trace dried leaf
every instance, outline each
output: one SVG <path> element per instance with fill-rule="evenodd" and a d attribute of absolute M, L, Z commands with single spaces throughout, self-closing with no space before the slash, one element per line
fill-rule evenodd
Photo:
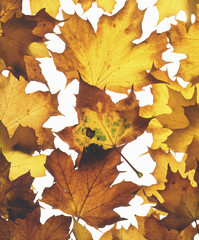
<path fill-rule="evenodd" d="M 35 133 L 38 138 L 38 143 L 42 149 L 48 148 L 52 148 L 54 145 L 54 137 L 49 129 L 45 129 L 41 126 L 49 119 L 50 116 L 59 114 L 59 111 L 57 109 L 58 106 L 57 95 L 53 95 L 48 92 L 37 92 L 30 94 L 25 94 L 25 89 L 28 83 L 21 77 L 19 82 L 11 73 L 8 77 L 0 76 L 0 92 L 1 90 L 0 99 L 0 118 L 3 123 L 7 128 L 9 133 L 9 136 L 12 137 L 15 131 L 20 124 L 25 127 L 28 126 L 34 129 Z"/>
<path fill-rule="evenodd" d="M 101 0 L 73 0 L 73 1 L 75 4 L 80 3 L 82 7 L 85 12 L 89 9 L 90 9 L 93 3 L 96 2 L 98 7 L 103 9 L 106 12 L 112 13 L 113 10 L 116 3 L 116 1 L 114 0 L 107 1 Z"/>
<path fill-rule="evenodd" d="M 24 16 L 18 18 L 14 16 L 6 22 L 1 24 L 1 29 L 0 46 L 1 44 L 0 53 L 0 57 L 5 63 L 8 68 L 18 79 L 20 75 L 27 79 L 27 74 L 25 65 L 24 60 L 24 56 L 31 56 L 40 58 L 43 57 L 50 57 L 48 52 L 43 38 L 46 33 L 51 32 L 54 27 L 58 22 L 58 21 L 50 17 L 45 11 L 46 10 L 42 10 L 34 16 L 28 16 L 22 15 Z"/>
<path fill-rule="evenodd" d="M 89 21 L 82 20 L 77 14 L 71 16 L 64 14 L 65 19 L 70 18 L 61 29 L 62 34 L 58 36 L 67 44 L 64 52 L 60 54 L 56 53 L 52 53 L 56 67 L 65 74 L 69 83 L 75 78 L 79 79 L 78 71 L 79 71 L 84 81 L 101 89 L 107 89 L 118 92 L 126 92 L 134 85 L 134 90 L 141 90 L 142 87 L 153 83 L 153 81 L 146 78 L 147 75 L 146 70 L 151 68 L 153 64 L 158 67 L 162 66 L 164 62 L 160 56 L 162 51 L 166 50 L 167 40 L 164 34 L 158 35 L 154 32 L 149 39 L 138 45 L 131 42 L 141 36 L 141 24 L 144 12 L 141 12 L 137 7 L 137 2 L 134 0 L 128 0 L 125 5 L 125 7 L 116 14 L 110 17 L 103 15 L 99 20 L 97 33 L 95 33 Z"/>
<path fill-rule="evenodd" d="M 85 226 L 83 226 L 74 219 L 74 221 L 73 232 L 76 239 L 77 240 L 93 240 L 91 233 L 89 232 Z"/>
<path fill-rule="evenodd" d="M 199 194 L 199 186 L 195 187 L 192 186 L 187 178 L 183 178 L 178 171 L 176 173 L 172 172 L 169 167 L 167 174 L 167 181 L 168 181 L 165 185 L 165 190 L 160 190 L 159 192 L 162 196 L 165 202 L 161 203 L 154 196 L 154 199 L 157 200 L 157 204 L 155 208 L 168 213 L 168 215 L 160 221 L 160 224 L 164 226 L 169 229 L 175 229 L 180 231 L 188 227 L 191 223 L 199 218 L 198 200 Z"/>
<path fill-rule="evenodd" d="M 25 174 L 13 181 L 10 181 L 8 176 L 9 174 L 10 169 L 10 165 L 5 158 L 1 152 L 0 155 L 0 167 L 1 165 L 0 172 L 0 212 L 3 217 L 7 219 L 8 218 L 14 221 L 18 218 L 25 218 L 26 213 L 30 212 L 34 211 L 32 210 L 38 205 L 33 203 L 35 196 L 30 188 L 32 184 L 33 180 L 29 173 Z"/>
<path fill-rule="evenodd" d="M 133 90 L 131 92 L 128 97 L 120 101 L 116 104 L 114 104 L 109 96 L 103 91 L 82 81 L 80 83 L 79 95 L 78 93 L 77 98 L 77 105 L 76 109 L 78 113 L 79 120 L 79 124 L 71 127 L 67 127 L 59 132 L 58 135 L 60 138 L 70 144 L 70 147 L 76 150 L 77 152 L 82 153 L 84 147 L 87 147 L 92 144 L 102 145 L 104 149 L 114 148 L 114 147 L 122 145 L 134 140 L 145 131 L 149 121 L 150 120 L 139 117 L 139 105 Z"/>
<path fill-rule="evenodd" d="M 40 210 L 41 209 L 37 208 L 31 213 L 27 214 L 25 219 L 24 220 L 18 219 L 16 220 L 16 224 L 10 221 L 6 222 L 6 221 L 0 218 L 0 231 L 1 233 L 0 240 L 10 239 L 11 240 L 20 240 L 24 239 L 39 240 L 65 240 L 69 231 L 70 223 L 71 223 L 71 219 L 70 217 L 62 216 L 54 216 L 50 218 L 46 221 L 44 225 L 43 226 L 40 222 Z"/>
<path fill-rule="evenodd" d="M 46 160 L 46 156 L 44 155 L 32 156 L 32 153 L 39 148 L 37 142 L 37 138 L 33 129 L 27 127 L 23 127 L 19 126 L 15 132 L 12 138 L 9 138 L 8 132 L 4 125 L 0 121 L 0 148 L 8 161 L 11 163 L 11 167 L 9 177 L 11 180 L 15 179 L 20 176 L 29 171 L 33 177 L 40 177 L 45 175 L 45 169 L 44 165 Z"/>
<path fill-rule="evenodd" d="M 179 23 L 175 26 L 172 26 L 171 30 L 168 32 L 168 36 L 170 40 L 171 45 L 174 47 L 174 51 L 178 53 L 182 53 L 187 55 L 188 56 L 184 59 L 180 61 L 180 66 L 179 71 L 177 75 L 182 78 L 184 79 L 184 81 L 190 82 L 194 84 L 198 83 L 199 70 L 198 69 L 199 64 L 198 57 L 197 53 L 199 49 L 199 37 L 198 30 L 199 18 L 197 17 L 196 16 L 196 21 L 192 24 L 188 33 L 186 32 L 185 23 L 181 22 L 177 22 Z"/>
<path fill-rule="evenodd" d="M 21 14 L 22 4 L 22 0 L 8 0 L 10 1 L 5 0 L 1 0 L 0 5 L 0 22 L 6 23 L 4 22 L 8 21 L 11 17 L 12 18 L 15 13 L 18 16 L 22 15 Z"/>
<path fill-rule="evenodd" d="M 186 228 L 182 231 L 172 230 L 174 229 L 169 230 L 160 223 L 162 222 L 152 215 L 150 216 L 144 217 L 136 216 L 136 218 L 138 222 L 138 228 L 139 230 L 143 235 L 147 239 L 154 240 L 158 240 L 162 239 L 167 240 L 182 240 L 193 239 L 197 232 L 196 228 L 193 228 L 190 224 L 190 226 Z"/>
<path fill-rule="evenodd" d="M 197 10 L 197 5 L 195 4 L 199 2 L 196 0 L 170 0 L 166 1 L 162 0 L 158 0 L 156 4 L 157 7 L 159 12 L 159 22 L 163 20 L 165 17 L 169 17 L 173 15 L 177 15 L 177 13 L 181 10 L 185 12 L 187 17 L 186 27 L 188 32 L 191 25 L 191 16 L 192 14 L 196 14 Z"/>
<path fill-rule="evenodd" d="M 116 149 L 106 151 L 102 149 L 96 153 L 85 153 L 81 159 L 79 168 L 75 170 L 71 157 L 60 151 L 56 150 L 47 158 L 46 167 L 49 172 L 54 176 L 56 183 L 50 188 L 44 190 L 42 201 L 46 202 L 55 208 L 60 209 L 66 213 L 82 219 L 88 224 L 97 228 L 105 226 L 123 219 L 112 209 L 121 206 L 127 206 L 129 201 L 134 197 L 135 193 L 140 187 L 131 182 L 122 182 L 111 187 L 110 186 L 118 175 L 119 173 L 115 167 L 120 163 L 120 155 Z"/>
<path fill-rule="evenodd" d="M 45 8 L 46 12 L 50 15 L 55 18 L 59 11 L 60 5 L 60 1 L 58 0 L 42 0 L 40 1 L 30 0 L 30 4 L 31 12 L 32 14 L 36 14 L 37 12 L 43 8 Z"/>
<path fill-rule="evenodd" d="M 130 226 L 126 231 L 126 229 L 122 227 L 121 229 L 117 229 L 114 227 L 104 234 L 102 236 L 100 239 L 101 240 L 120 240 L 118 239 L 127 240 L 131 239 L 138 240 L 146 240 L 142 234 L 138 231 L 138 229 L 131 225 Z"/>

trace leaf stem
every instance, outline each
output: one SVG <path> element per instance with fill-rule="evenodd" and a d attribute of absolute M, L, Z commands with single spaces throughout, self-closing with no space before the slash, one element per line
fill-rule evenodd
<path fill-rule="evenodd" d="M 138 170 L 133 167 L 133 166 L 122 153 L 116 148 L 118 152 L 119 151 L 119 152 L 122 157 L 128 164 L 135 172 L 140 179 L 143 175 L 144 174 L 138 171 Z"/>

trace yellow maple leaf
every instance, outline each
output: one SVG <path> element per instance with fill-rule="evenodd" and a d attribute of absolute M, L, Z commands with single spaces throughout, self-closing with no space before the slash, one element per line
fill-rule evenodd
<path fill-rule="evenodd" d="M 48 120 L 50 116 L 59 114 L 59 111 L 57 109 L 58 106 L 57 95 L 53 95 L 48 92 L 37 92 L 30 94 L 26 94 L 25 89 L 28 83 L 21 77 L 19 81 L 10 73 L 8 77 L 0 76 L 0 118 L 3 123 L 7 128 L 9 133 L 9 136 L 12 137 L 15 131 L 20 124 L 25 127 L 28 126 L 34 129 L 37 137 L 38 137 L 38 142 L 42 149 L 54 147 L 53 141 L 54 137 L 49 129 L 42 128 L 42 125 Z"/>
<path fill-rule="evenodd" d="M 52 53 L 56 67 L 65 74 L 69 83 L 75 78 L 79 79 L 78 71 L 79 71 L 84 81 L 101 89 L 107 89 L 120 92 L 125 92 L 134 85 L 134 90 L 139 90 L 152 82 L 146 78 L 146 70 L 151 68 L 153 64 L 158 67 L 162 66 L 164 62 L 161 57 L 160 52 L 166 50 L 167 40 L 164 34 L 159 35 L 154 32 L 149 39 L 142 43 L 137 45 L 131 42 L 141 36 L 141 24 L 144 12 L 140 11 L 135 0 L 128 0 L 123 9 L 111 17 L 103 15 L 99 20 L 97 32 L 95 33 L 89 21 L 82 20 L 77 14 L 71 16 L 64 14 L 64 18 L 70 18 L 61 29 L 62 34 L 59 35 L 66 44 L 66 47 L 64 52 L 60 54 Z"/>
<path fill-rule="evenodd" d="M 103 9 L 106 12 L 112 13 L 113 10 L 116 3 L 116 1 L 114 0 L 104 1 L 106 0 L 73 0 L 73 1 L 75 4 L 80 3 L 84 11 L 87 11 L 90 7 L 91 9 L 92 4 L 95 2 L 96 2 L 98 7 Z"/>
<path fill-rule="evenodd" d="M 177 15 L 177 13 L 181 10 L 185 12 L 187 17 L 187 21 L 186 25 L 187 31 L 191 25 L 191 16 L 192 14 L 196 14 L 197 10 L 197 5 L 195 4 L 199 3 L 199 1 L 197 0 L 168 0 L 166 1 L 162 0 L 158 0 L 155 6 L 157 6 L 159 13 L 159 22 L 163 20 L 165 17 L 169 17 L 173 15 Z"/>
<path fill-rule="evenodd" d="M 25 128 L 19 126 L 15 132 L 12 138 L 9 138 L 8 132 L 4 125 L 0 121 L 0 147 L 2 152 L 8 161 L 11 162 L 11 166 L 9 176 L 10 179 L 13 180 L 26 173 L 30 171 L 32 177 L 40 177 L 45 175 L 45 169 L 44 165 L 46 160 L 46 156 L 44 155 L 32 156 L 32 153 L 36 150 L 38 150 L 37 139 L 33 130 L 33 129 L 27 127 Z"/>
<path fill-rule="evenodd" d="M 174 51 L 178 53 L 186 54 L 187 56 L 186 58 L 180 61 L 180 66 L 179 70 L 177 74 L 180 77 L 185 81 L 190 82 L 194 84 L 198 83 L 199 70 L 198 65 L 199 67 L 199 62 L 197 53 L 199 50 L 199 32 L 198 34 L 199 18 L 197 17 L 196 16 L 196 20 L 191 26 L 188 33 L 186 32 L 185 23 L 179 21 L 177 25 L 172 27 L 170 31 L 167 34 L 170 40 L 171 45 L 174 47 Z"/>
<path fill-rule="evenodd" d="M 59 11 L 60 3 L 60 1 L 58 0 L 39 0 L 41 1 L 35 0 L 30 0 L 30 4 L 31 12 L 32 14 L 36 14 L 37 12 L 43 8 L 45 8 L 46 12 L 51 15 L 51 16 L 55 18 Z"/>
<path fill-rule="evenodd" d="M 131 239 L 142 240 L 146 240 L 146 239 L 139 231 L 135 226 L 132 225 L 131 224 L 127 230 L 123 227 L 120 229 L 116 229 L 116 227 L 115 226 L 105 233 L 104 233 L 100 239 L 101 240 L 114 240 L 118 239 L 127 240 Z"/>

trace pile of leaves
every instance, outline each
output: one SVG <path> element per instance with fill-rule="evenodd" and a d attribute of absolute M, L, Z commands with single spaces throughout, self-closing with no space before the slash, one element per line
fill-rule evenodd
<path fill-rule="evenodd" d="M 199 230 L 196 222 L 199 218 L 199 147 L 199 61 L 198 57 L 199 45 L 199 5 L 197 0 L 180 0 L 170 1 L 158 0 L 155 4 L 159 12 L 159 21 L 176 14 L 181 10 L 186 11 L 187 23 L 178 21 L 177 25 L 173 25 L 169 31 L 160 34 L 155 31 L 143 42 L 136 44 L 131 41 L 142 37 L 142 23 L 145 11 L 139 10 L 136 0 L 127 0 L 123 8 L 117 13 L 111 16 L 104 15 L 100 18 L 96 33 L 88 20 L 84 20 L 75 13 L 71 16 L 63 12 L 64 22 L 59 35 L 66 45 L 63 53 L 49 52 L 46 46 L 45 34 L 53 32 L 54 27 L 61 22 L 55 18 L 60 8 L 59 0 L 30 0 L 31 16 L 22 14 L 22 0 L 1 0 L 0 6 L 0 150 L 0 239 L 27 239 L 36 240 L 71 239 L 71 233 L 78 240 L 89 240 L 93 239 L 87 228 L 79 223 L 80 219 L 96 229 L 115 224 L 111 229 L 103 234 L 100 240 L 125 239 L 148 239 L 152 240 L 169 239 L 193 239 Z M 79 92 L 76 96 L 76 108 L 79 123 L 55 133 L 79 154 L 74 164 L 70 156 L 55 147 L 54 142 L 55 136 L 50 129 L 44 128 L 43 124 L 52 116 L 62 115 L 58 110 L 57 94 L 53 94 L 49 91 L 26 94 L 25 90 L 28 82 L 37 81 L 48 86 L 37 58 L 52 57 L 57 69 L 65 74 L 68 84 L 76 78 L 80 83 Z M 113 184 L 119 173 L 118 167 L 123 160 L 127 161 L 140 178 L 142 176 L 121 153 L 125 145 L 142 135 L 146 131 L 153 134 L 153 142 L 148 152 L 156 164 L 153 175 L 157 183 L 150 186 L 141 186 L 129 181 L 123 181 L 117 184 Z M 123 220 L 113 208 L 127 206 L 136 195 L 141 196 L 144 203 L 150 203 L 154 205 L 145 217 L 136 216 L 138 228 L 131 225 L 128 229 L 117 229 L 116 222 Z M 40 222 L 40 203 L 34 201 L 35 195 L 32 188 L 33 178 L 44 176 L 47 168 L 54 178 L 54 184 L 44 190 L 41 201 L 68 214 L 49 218 L 43 226 Z M 181 61 L 180 68 L 174 80 L 169 78 L 168 72 L 160 69 L 166 64 L 161 55 L 166 51 L 168 42 L 172 45 L 176 53 L 184 53 L 187 57 Z M 154 104 L 140 107 L 134 91 L 140 91 L 150 84 Z M 111 14 L 116 2 L 96 0 L 98 7 Z M 129 95 L 115 104 L 105 90 Z M 80 4 L 85 12 L 90 8 L 94 0 L 79 1 L 74 0 L 75 4 Z M 52 153 L 48 156 L 42 154 L 34 155 L 35 151 L 39 151 L 53 148 Z M 182 161 L 177 162 L 171 151 L 184 153 Z M 180 85 L 177 76 L 187 82 L 186 88 Z M 191 14 L 195 15 L 195 23 L 191 21 Z M 6 77 L 3 70 L 8 70 L 9 74 Z M 195 221 L 195 228 L 191 225 Z"/>

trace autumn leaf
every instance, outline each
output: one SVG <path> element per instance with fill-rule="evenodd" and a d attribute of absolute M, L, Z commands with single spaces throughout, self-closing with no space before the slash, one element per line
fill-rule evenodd
<path fill-rule="evenodd" d="M 187 17 L 186 27 L 188 32 L 191 25 L 191 15 L 194 14 L 196 15 L 197 9 L 197 5 L 195 4 L 199 3 L 199 1 L 197 0 L 177 0 L 171 1 L 173 0 L 166 1 L 162 0 L 158 0 L 156 4 L 154 5 L 158 8 L 159 14 L 159 22 L 163 20 L 165 17 L 169 17 L 173 15 L 177 15 L 177 13 L 181 10 L 185 12 Z"/>
<path fill-rule="evenodd" d="M 110 186 L 118 175 L 119 173 L 115 167 L 120 163 L 120 155 L 116 149 L 107 151 L 100 149 L 96 153 L 86 153 L 85 151 L 81 160 L 79 168 L 75 170 L 71 157 L 60 151 L 56 150 L 47 158 L 46 167 L 49 172 L 54 176 L 56 183 L 50 188 L 45 188 L 42 201 L 47 203 L 56 208 L 61 210 L 68 214 L 70 214 L 79 219 L 83 219 L 86 223 L 97 228 L 106 226 L 122 219 L 113 209 L 120 206 L 127 206 L 129 201 L 134 197 L 135 193 L 140 187 L 131 182 L 122 182 L 111 187 Z"/>
<path fill-rule="evenodd" d="M 104 90 L 101 90 L 82 81 L 80 81 L 79 93 L 77 96 L 76 110 L 77 110 L 79 120 L 79 124 L 71 127 L 67 127 L 59 132 L 58 131 L 58 136 L 63 140 L 70 144 L 70 147 L 77 151 L 77 152 L 82 153 L 84 147 L 87 147 L 92 144 L 102 145 L 104 149 L 114 148 L 114 147 L 122 145 L 134 140 L 143 133 L 147 126 L 150 119 L 146 119 L 139 117 L 139 105 L 133 90 L 131 92 L 128 97 L 120 101 L 116 104 L 113 103 L 110 97 L 106 94 Z"/>
<path fill-rule="evenodd" d="M 46 221 L 44 225 L 43 226 L 40 222 L 40 208 L 37 208 L 31 213 L 26 214 L 26 218 L 22 220 L 21 219 L 17 219 L 14 223 L 10 221 L 5 221 L 4 219 L 0 218 L 0 240 L 10 239 L 11 240 L 20 240 L 24 239 L 39 240 L 65 240 L 67 235 L 68 234 L 71 221 L 71 217 L 61 216 L 54 216 L 50 218 Z"/>
<path fill-rule="evenodd" d="M 19 126 L 15 132 L 12 138 L 9 138 L 8 132 L 4 125 L 0 121 L 0 148 L 2 152 L 6 158 L 11 164 L 9 176 L 11 180 L 15 179 L 20 176 L 30 171 L 32 177 L 40 177 L 45 175 L 45 169 L 44 164 L 46 160 L 46 156 L 42 155 L 32 156 L 32 153 L 39 148 L 37 142 L 37 138 L 33 129 L 27 127 L 23 127 Z"/>
<path fill-rule="evenodd" d="M 83 226 L 78 222 L 74 219 L 73 232 L 76 239 L 77 240 L 93 240 L 91 233 L 89 232 L 85 226 Z"/>
<path fill-rule="evenodd" d="M 174 229 L 169 230 L 161 224 L 161 222 L 158 218 L 153 216 L 153 214 L 152 214 L 149 216 L 144 217 L 136 216 L 136 218 L 138 222 L 138 226 L 139 232 L 143 234 L 143 236 L 147 239 L 154 240 L 158 240 L 162 239 L 167 240 L 182 240 L 193 239 L 197 232 L 196 228 L 193 228 L 192 225 L 186 228 L 182 231 L 172 230 Z"/>
<path fill-rule="evenodd" d="M 144 186 L 138 193 L 138 195 L 142 196 L 142 197 L 147 204 L 149 199 L 150 198 L 146 199 L 146 196 L 150 197 L 150 196 L 154 195 L 161 202 L 163 202 L 163 199 L 161 195 L 158 190 L 162 190 L 165 189 L 165 182 L 167 182 L 167 178 L 168 164 L 170 168 L 170 169 L 175 172 L 178 170 L 183 177 L 185 177 L 189 174 L 185 174 L 185 165 L 186 165 L 184 161 L 180 162 L 178 162 L 172 154 L 172 153 L 168 151 L 167 153 L 165 152 L 161 149 L 154 150 L 149 148 L 148 152 L 153 160 L 156 164 L 156 166 L 153 172 L 152 173 L 153 177 L 155 178 L 157 183 L 149 186 Z M 193 177 L 190 173 L 190 176 L 188 176 L 191 181 L 193 180 Z"/>
<path fill-rule="evenodd" d="M 10 70 L 18 79 L 20 75 L 27 79 L 27 74 L 25 65 L 24 60 L 24 56 L 31 56 L 39 58 L 44 57 L 50 57 L 48 52 L 43 38 L 46 33 L 51 32 L 55 26 L 59 22 L 51 17 L 44 11 L 46 10 L 42 10 L 34 16 L 27 16 L 23 15 L 22 17 L 17 18 L 15 15 L 5 23 L 1 23 L 1 27 L 0 44 L 1 45 L 0 52 L 0 58 L 4 61 L 6 65 L 8 70 Z"/>
<path fill-rule="evenodd" d="M 123 227 L 120 229 L 116 229 L 115 226 L 111 229 L 105 233 L 104 233 L 100 239 L 101 240 L 115 240 L 119 239 L 126 240 L 132 239 L 139 240 L 146 240 L 143 235 L 139 232 L 137 228 L 131 225 L 130 226 L 127 230 Z"/>
<path fill-rule="evenodd" d="M 192 96 L 190 99 L 186 99 L 181 92 L 172 89 L 164 84 L 157 85 L 153 86 L 154 100 L 154 106 L 147 106 L 142 108 L 140 114 L 141 116 L 148 117 L 157 116 L 149 124 L 147 130 L 148 132 L 152 132 L 154 138 L 152 146 L 153 149 L 156 149 L 160 147 L 166 151 L 170 149 L 176 152 L 181 152 L 185 151 L 187 146 L 191 143 L 193 136 L 195 135 L 194 130 L 192 135 L 190 135 L 190 131 L 192 131 L 195 125 L 195 121 L 197 121 L 197 117 L 193 123 L 191 119 L 195 119 L 195 111 L 193 117 L 192 114 L 193 112 L 189 114 L 189 111 L 194 107 L 197 100 L 197 90 L 193 91 L 192 89 L 188 90 L 192 93 L 188 93 L 187 95 Z M 162 99 L 157 98 L 162 94 Z M 162 109 L 158 110 L 161 105 Z M 187 129 L 189 129 L 189 134 L 187 130 Z M 170 113 L 168 112 L 170 108 Z"/>
<path fill-rule="evenodd" d="M 58 106 L 57 95 L 53 95 L 48 92 L 37 92 L 29 94 L 25 94 L 25 89 L 28 83 L 21 77 L 19 81 L 10 73 L 8 77 L 0 76 L 0 92 L 1 90 L 0 99 L 0 118 L 3 123 L 7 128 L 9 133 L 9 136 L 12 137 L 18 126 L 21 125 L 25 127 L 27 126 L 33 128 L 38 139 L 38 143 L 41 147 L 41 149 L 52 148 L 54 147 L 54 137 L 50 129 L 46 129 L 42 127 L 44 123 L 48 120 L 50 116 L 59 114 L 59 111 L 57 109 Z"/>
<path fill-rule="evenodd" d="M 57 13 L 58 15 L 60 5 L 60 1 L 58 0 L 42 0 L 40 1 L 30 0 L 30 4 L 31 12 L 32 14 L 36 14 L 37 12 L 43 8 L 45 8 L 46 12 L 53 17 L 56 18 Z"/>
<path fill-rule="evenodd" d="M 181 77 L 184 81 L 190 82 L 194 84 L 198 83 L 199 70 L 198 69 L 199 64 L 197 52 L 199 48 L 199 35 L 198 30 L 199 18 L 197 17 L 196 16 L 196 20 L 191 26 L 188 33 L 186 32 L 185 23 L 178 21 L 178 23 L 176 26 L 172 26 L 171 30 L 167 33 L 168 36 L 170 40 L 171 45 L 174 47 L 174 51 L 177 53 L 182 53 L 187 55 L 188 56 L 184 59 L 180 61 L 180 67 L 177 76 Z"/>
<path fill-rule="evenodd" d="M 22 13 L 21 14 L 22 4 L 22 0 L 12 0 L 8 1 L 6 0 L 2 0 L 0 3 L 0 22 L 6 23 L 4 22 L 8 21 L 11 17 L 12 18 L 14 14 L 19 17 Z"/>
<path fill-rule="evenodd" d="M 106 12 L 112 13 L 113 10 L 116 3 L 116 1 L 114 0 L 107 1 L 101 0 L 73 0 L 73 1 L 75 4 L 80 3 L 85 13 L 88 9 L 90 9 L 93 3 L 96 2 L 98 7 L 103 9 Z"/>
<path fill-rule="evenodd" d="M 60 54 L 56 53 L 52 53 L 55 64 L 58 70 L 63 72 L 67 78 L 67 84 L 71 82 L 75 78 L 79 79 L 78 71 L 79 71 L 84 81 L 101 89 L 105 88 L 113 91 L 126 93 L 133 85 L 135 90 L 141 90 L 143 86 L 146 86 L 154 82 L 146 78 L 147 74 L 146 69 L 150 70 L 153 64 L 158 68 L 164 64 L 164 62 L 160 56 L 163 51 L 166 50 L 167 40 L 164 34 L 158 35 L 154 33 L 144 42 L 138 45 L 131 42 L 141 36 L 141 24 L 144 12 L 138 10 L 136 0 L 130 0 L 126 2 L 125 7 L 116 14 L 110 17 L 103 15 L 99 20 L 97 32 L 95 33 L 89 21 L 82 20 L 77 14 L 70 16 L 64 13 L 64 19 L 68 19 L 68 20 L 61 29 L 60 37 L 67 44 L 64 52 Z M 122 42 L 118 40 L 122 38 Z"/>
<path fill-rule="evenodd" d="M 24 218 L 26 213 L 34 211 L 32 210 L 38 205 L 33 203 L 35 196 L 30 188 L 32 184 L 33 180 L 33 179 L 30 175 L 30 173 L 25 174 L 13 181 L 9 180 L 10 163 L 8 163 L 6 159 L 2 153 L 0 153 L 0 166 L 1 164 L 0 173 L 0 212 L 3 217 L 7 219 L 10 219 L 14 221 L 18 218 Z"/>
<path fill-rule="evenodd" d="M 165 201 L 161 204 L 155 196 L 154 198 L 157 202 L 156 208 L 169 214 L 159 222 L 159 223 L 169 229 L 175 229 L 179 231 L 184 229 L 189 226 L 192 222 L 197 220 L 199 217 L 198 199 L 199 195 L 199 186 L 195 187 L 192 186 L 187 178 L 183 178 L 178 171 L 176 173 L 172 172 L 169 167 L 167 174 L 167 181 L 165 184 L 165 190 L 160 190 L 159 192 Z M 198 171 L 195 175 L 195 179 L 198 173 Z"/>

